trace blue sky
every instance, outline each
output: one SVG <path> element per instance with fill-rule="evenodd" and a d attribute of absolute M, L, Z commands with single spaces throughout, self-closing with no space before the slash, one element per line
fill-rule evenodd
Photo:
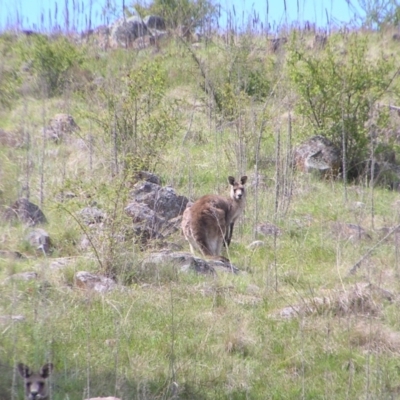
<path fill-rule="evenodd" d="M 355 14 L 362 15 L 361 9 L 357 5 L 359 0 L 220 0 L 222 11 L 220 26 L 225 27 L 228 14 L 236 26 L 243 26 L 255 16 L 262 22 L 264 27 L 268 24 L 272 29 L 284 25 L 291 25 L 294 21 L 315 23 L 319 27 L 325 27 L 329 25 L 338 25 L 350 23 L 354 21 Z M 80 30 L 88 26 L 90 14 L 91 18 L 91 27 L 109 23 L 114 19 L 121 15 L 123 0 L 6 0 L 0 0 L 0 29 L 7 27 L 19 27 L 25 29 L 47 30 L 58 25 L 65 29 L 66 11 L 66 4 L 68 4 L 70 27 L 76 27 Z M 106 19 L 101 11 L 108 2 L 116 5 L 116 12 L 108 14 Z M 131 0 L 125 0 L 125 4 L 131 4 Z M 349 6 L 349 2 L 354 6 Z"/>

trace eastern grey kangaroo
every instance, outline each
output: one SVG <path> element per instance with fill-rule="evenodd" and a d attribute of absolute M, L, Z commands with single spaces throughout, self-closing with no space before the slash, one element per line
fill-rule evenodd
<path fill-rule="evenodd" d="M 22 363 L 18 363 L 18 370 L 20 374 L 24 379 L 25 395 L 25 400 L 43 400 L 48 399 L 49 394 L 48 379 L 53 369 L 53 364 L 49 363 L 43 365 L 39 372 L 40 373 L 34 373 L 29 367 Z"/>
<path fill-rule="evenodd" d="M 193 205 L 187 208 L 184 212 L 182 220 L 182 230 L 184 235 L 190 246 L 191 251 L 194 255 L 196 249 L 200 251 L 203 256 L 220 257 L 223 245 L 228 246 L 231 242 L 234 224 L 237 219 L 244 210 L 246 194 L 244 186 L 247 180 L 247 176 L 242 176 L 238 183 L 233 176 L 229 176 L 228 181 L 231 186 L 230 194 L 230 198 L 226 198 L 218 195 L 206 195 L 197 200 Z"/>

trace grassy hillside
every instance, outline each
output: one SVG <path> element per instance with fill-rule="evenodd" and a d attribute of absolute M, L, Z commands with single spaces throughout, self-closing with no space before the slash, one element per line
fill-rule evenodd
<path fill-rule="evenodd" d="M 30 229 L 22 224 L 1 222 L 0 245 L 0 399 L 23 399 L 22 384 L 13 367 L 21 361 L 37 369 L 46 361 L 54 362 L 52 399 L 81 399 L 91 396 L 114 394 L 125 399 L 394 399 L 400 397 L 400 338 L 398 233 L 390 230 L 399 224 L 400 203 L 397 192 L 387 189 L 387 174 L 372 184 L 369 172 L 331 182 L 292 170 L 290 149 L 314 134 L 323 134 L 337 140 L 346 128 L 354 142 L 354 163 L 374 155 L 398 151 L 398 115 L 386 106 L 400 104 L 398 97 L 399 79 L 396 72 L 400 54 L 391 32 L 336 32 L 329 36 L 327 47 L 315 48 L 313 32 L 287 31 L 288 43 L 274 52 L 269 38 L 253 34 L 208 38 L 194 45 L 172 37 L 144 50 L 101 49 L 90 39 L 78 43 L 64 37 L 27 36 L 4 33 L 0 36 L 0 204 L 4 210 L 22 195 L 28 197 L 44 211 L 49 223 L 44 226 L 55 248 L 47 257 L 28 244 L 25 236 Z M 242 272 L 208 276 L 180 272 L 175 264 L 144 272 L 140 263 L 156 247 L 140 248 L 132 235 L 132 222 L 124 212 L 137 170 L 156 172 L 164 185 L 170 185 L 180 194 L 195 199 L 206 193 L 228 193 L 227 175 L 249 175 L 247 210 L 236 227 L 228 256 Z M 84 290 L 75 285 L 74 274 L 81 270 L 114 277 L 120 288 L 105 294 Z M 82 249 L 81 236 L 89 230 L 78 217 L 81 209 L 94 204 L 108 215 L 99 235 L 93 230 L 93 246 Z M 49 121 L 56 113 L 70 114 L 80 128 L 56 142 L 45 136 Z M 167 239 L 168 247 L 190 251 L 179 231 Z M 261 224 L 276 227 L 276 235 L 263 235 Z M 23 280 L 16 273 L 36 272 L 36 279 Z M 314 107 L 307 106 L 307 87 L 313 94 Z M 13 259 L 6 251 L 20 252 L 24 258 Z M 350 111 L 357 123 L 348 124 Z"/>

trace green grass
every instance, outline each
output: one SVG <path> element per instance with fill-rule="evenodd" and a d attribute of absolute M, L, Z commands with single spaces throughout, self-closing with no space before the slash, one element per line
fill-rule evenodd
<path fill-rule="evenodd" d="M 150 250 L 141 252 L 131 239 L 119 242 L 110 235 L 128 232 L 132 222 L 124 214 L 130 184 L 112 172 L 113 154 L 111 133 L 93 121 L 106 115 L 105 97 L 96 89 L 83 87 L 73 93 L 66 88 L 60 97 L 49 98 L 19 93 L 10 110 L 0 109 L 0 127 L 14 132 L 23 129 L 30 133 L 31 147 L 0 149 L 0 206 L 11 205 L 25 182 L 29 179 L 31 199 L 37 205 L 43 192 L 43 210 L 50 223 L 45 227 L 56 247 L 48 258 L 37 254 L 24 240 L 28 228 L 17 224 L 5 225 L 0 234 L 0 250 L 19 250 L 27 259 L 0 258 L 0 316 L 22 315 L 23 322 L 0 317 L 0 400 L 22 399 L 22 385 L 13 368 L 20 361 L 37 370 L 47 359 L 55 364 L 52 400 L 82 399 L 91 396 L 116 394 L 124 400 L 170 399 L 176 382 L 180 399 L 390 399 L 398 397 L 400 383 L 398 355 L 399 312 L 396 296 L 399 290 L 399 260 L 393 236 L 377 246 L 382 237 L 379 228 L 397 226 L 399 218 L 398 194 L 377 186 L 374 190 L 351 182 L 345 190 L 341 181 L 332 183 L 298 173 L 294 174 L 285 164 L 288 136 L 287 113 L 297 101 L 286 76 L 284 55 L 264 54 L 265 39 L 254 37 L 232 49 L 217 40 L 196 50 L 216 86 L 244 78 L 246 70 L 260 64 L 271 71 L 270 82 L 274 90 L 264 103 L 247 101 L 236 105 L 237 115 L 225 119 L 217 113 L 212 99 L 198 86 L 199 72 L 188 51 L 179 43 L 167 41 L 156 56 L 151 49 L 139 52 L 119 50 L 104 52 L 88 46 L 82 67 L 106 80 L 106 88 L 112 95 L 127 88 L 121 83 L 124 74 L 157 56 L 167 73 L 166 98 L 177 103 L 179 127 L 160 154 L 155 171 L 165 184 L 173 186 L 178 193 L 195 199 L 207 193 L 227 193 L 227 175 L 254 174 L 257 139 L 264 120 L 259 169 L 267 185 L 256 190 L 249 182 L 246 215 L 236 224 L 229 257 L 243 271 L 238 275 L 199 276 L 193 273 L 180 273 L 174 264 L 143 270 L 139 264 Z M 43 145 L 41 127 L 57 112 L 71 113 L 81 129 L 68 143 Z M 74 284 L 76 271 L 103 272 L 113 271 L 122 288 L 103 295 L 82 290 Z M 95 245 L 83 250 L 79 245 L 84 232 L 77 212 L 94 201 L 109 217 L 100 235 L 87 227 Z M 337 235 L 331 224 L 337 222 L 358 224 L 368 231 L 371 238 L 353 241 Z M 291 137 L 294 144 L 312 133 L 300 114 L 293 117 Z M 282 232 L 276 238 L 255 233 L 258 224 L 267 222 L 278 226 Z M 9 279 L 14 273 L 36 271 L 39 279 L 28 281 Z M 275 169 L 277 132 L 281 140 L 281 162 L 287 173 Z M 179 231 L 167 240 L 186 251 L 190 250 Z M 77 145 L 77 138 L 87 140 L 89 132 L 95 141 L 92 152 Z M 349 275 L 350 268 L 377 244 L 355 275 Z M 388 37 L 372 34 L 371 55 Z M 380 292 L 364 289 L 368 283 L 394 294 L 390 302 Z M 11 52 L 8 68 L 17 68 L 21 63 L 19 52 Z M 61 203 L 58 196 L 62 190 L 75 192 L 76 197 Z M 10 38 L 1 36 L 0 53 L 6 51 Z M 255 239 L 264 241 L 262 247 L 248 248 Z M 20 73 L 19 79 L 28 84 L 33 77 Z M 283 310 L 297 309 L 290 318 L 281 315 Z M 355 202 L 364 202 L 364 207 L 355 207 Z M 66 264 L 55 269 L 55 262 Z"/>

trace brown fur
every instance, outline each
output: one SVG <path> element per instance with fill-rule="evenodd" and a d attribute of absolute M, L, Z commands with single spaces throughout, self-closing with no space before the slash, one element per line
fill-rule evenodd
<path fill-rule="evenodd" d="M 22 363 L 18 363 L 18 370 L 20 374 L 24 379 L 25 395 L 25 400 L 43 400 L 48 399 L 49 394 L 48 379 L 53 369 L 53 364 L 50 363 L 43 365 L 39 372 L 40 373 L 35 373 L 27 366 Z"/>
<path fill-rule="evenodd" d="M 234 178 L 230 176 L 228 180 L 231 186 L 230 198 L 226 198 L 218 195 L 206 195 L 197 200 L 196 202 L 185 210 L 182 221 L 182 230 L 187 241 L 189 242 L 192 253 L 194 253 L 195 249 L 199 250 L 203 256 L 212 257 L 220 257 L 223 245 L 228 246 L 231 241 L 234 224 L 237 219 L 243 211 L 245 204 L 245 192 L 244 185 L 248 179 L 245 175 L 241 178 L 240 183 L 236 182 Z"/>

